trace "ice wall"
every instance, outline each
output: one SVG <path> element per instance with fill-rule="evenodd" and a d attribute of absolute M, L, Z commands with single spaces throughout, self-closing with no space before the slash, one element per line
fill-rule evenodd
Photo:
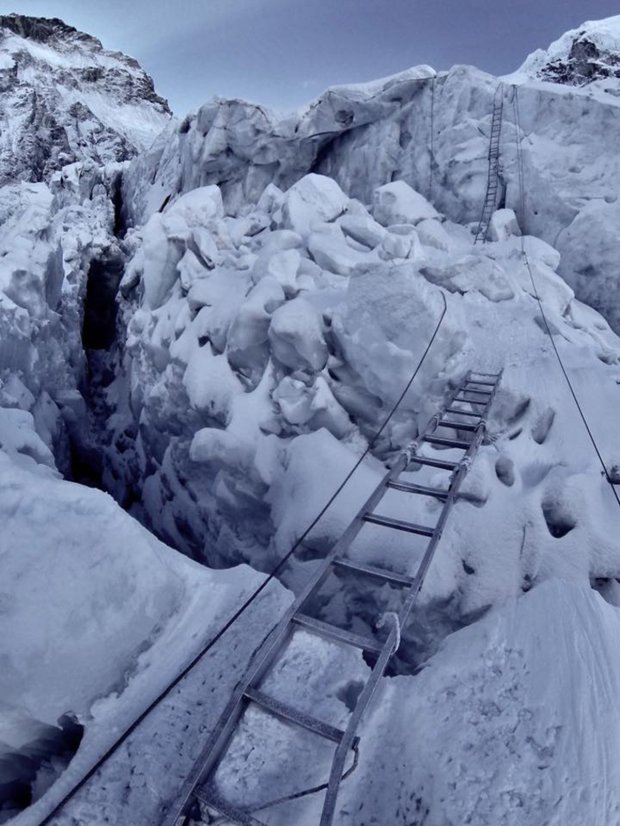
<path fill-rule="evenodd" d="M 281 120 L 260 107 L 240 101 L 214 101 L 162 135 L 153 149 L 132 163 L 125 179 L 126 206 L 131 222 L 140 223 L 167 202 L 197 186 L 220 184 L 227 209 L 236 213 L 247 203 L 255 203 L 270 182 L 285 189 L 310 170 L 333 177 L 348 194 L 368 204 L 376 187 L 394 180 L 403 180 L 430 199 L 445 215 L 460 223 L 474 222 L 480 218 L 488 170 L 488 153 L 493 101 L 498 79 L 470 67 L 459 66 L 439 75 L 424 67 L 370 86 L 332 88 L 300 114 Z M 561 273 L 581 298 L 603 313 L 617 330 L 620 324 L 620 307 L 612 287 L 620 276 L 612 230 L 616 217 L 615 192 L 620 184 L 616 148 L 620 135 L 617 97 L 612 89 L 606 93 L 542 82 L 519 76 L 520 128 L 515 127 L 513 78 L 505 82 L 500 165 L 506 206 L 515 209 L 523 228 L 557 247 L 562 255 Z M 524 210 L 516 165 L 516 140 L 523 146 L 526 199 Z"/>

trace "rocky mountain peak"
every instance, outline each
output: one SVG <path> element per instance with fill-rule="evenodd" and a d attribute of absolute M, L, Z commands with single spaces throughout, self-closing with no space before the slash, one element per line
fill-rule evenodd
<path fill-rule="evenodd" d="M 95 38 L 85 33 L 80 32 L 75 28 L 67 24 L 59 18 L 41 18 L 13 13 L 9 15 L 0 15 L 0 28 L 8 30 L 21 37 L 43 43 L 47 43 L 76 38 L 84 42 L 88 42 L 102 49 L 102 44 Z"/>
<path fill-rule="evenodd" d="M 532 78 L 576 86 L 584 86 L 596 81 L 600 81 L 620 79 L 620 15 L 596 21 L 588 21 L 578 28 L 567 32 L 545 50 L 540 49 L 529 55 L 519 72 Z"/>
<path fill-rule="evenodd" d="M 156 93 L 153 82 L 136 60 L 121 53 L 105 49 L 99 40 L 81 32 L 57 18 L 41 18 L 12 14 L 0 17 L 0 185 L 18 180 L 35 181 L 47 180 L 57 170 L 69 163 L 85 160 L 107 163 L 127 160 L 149 146 L 171 118 L 168 103 Z"/>

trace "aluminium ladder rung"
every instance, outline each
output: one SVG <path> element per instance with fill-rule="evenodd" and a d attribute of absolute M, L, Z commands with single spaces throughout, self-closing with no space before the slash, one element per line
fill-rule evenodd
<path fill-rule="evenodd" d="M 204 805 L 216 811 L 231 822 L 240 826 L 266 826 L 263 822 L 256 819 L 250 813 L 239 808 L 223 798 L 211 782 L 205 786 L 196 788 L 193 794 L 196 799 Z"/>
<path fill-rule="evenodd" d="M 434 488 L 413 483 L 397 482 L 389 482 L 387 487 L 399 491 L 433 497 L 442 500 L 447 499 L 450 491 Z"/>
<path fill-rule="evenodd" d="M 484 395 L 489 396 L 492 394 L 492 391 L 475 389 L 470 388 L 465 385 L 463 388 L 463 392 L 480 395 Z"/>
<path fill-rule="evenodd" d="M 431 457 L 425 457 L 417 455 L 411 456 L 411 464 L 419 464 L 447 470 L 454 470 L 459 464 L 459 462 L 438 459 Z"/>
<path fill-rule="evenodd" d="M 470 384 L 474 384 L 492 387 L 496 387 L 496 382 L 492 382 L 483 380 L 479 380 L 471 379 L 471 378 L 465 383 Z"/>
<path fill-rule="evenodd" d="M 482 415 L 478 412 L 466 411 L 450 407 L 446 408 L 444 412 L 466 416 L 478 418 L 482 420 Z"/>
<path fill-rule="evenodd" d="M 501 375 L 501 373 L 496 374 L 480 371 L 470 371 L 469 376 L 476 375 L 480 375 L 486 377 L 498 379 Z"/>
<path fill-rule="evenodd" d="M 471 445 L 471 443 L 467 441 L 432 435 L 422 437 L 424 441 L 432 445 L 442 446 L 461 449 L 468 449 Z"/>
<path fill-rule="evenodd" d="M 379 654 L 383 648 L 383 643 L 373 639 L 351 632 L 302 613 L 297 613 L 292 619 L 293 622 L 328 639 L 345 644 L 354 646 L 363 650 Z"/>
<path fill-rule="evenodd" d="M 487 405 L 487 400 L 480 399 L 476 399 L 464 398 L 459 396 L 455 396 L 453 401 L 462 402 L 466 402 L 472 404 L 483 405 Z M 469 390 L 465 392 L 470 392 Z"/>
<path fill-rule="evenodd" d="M 390 582 L 407 588 L 413 584 L 414 579 L 405 575 L 398 574 L 389 570 L 361 564 L 345 558 L 339 558 L 334 560 L 334 565 L 340 567 L 365 575 Z"/>
<path fill-rule="evenodd" d="M 274 716 L 303 728 L 317 735 L 334 742 L 339 743 L 344 735 L 343 731 L 274 698 L 267 695 L 253 687 L 248 687 L 244 693 L 247 698 Z"/>
<path fill-rule="evenodd" d="M 440 420 L 437 427 L 442 427 L 466 431 L 471 432 L 475 432 L 480 425 L 478 424 L 465 423 L 459 422 L 452 420 Z"/>
<path fill-rule="evenodd" d="M 430 527 L 408 522 L 374 513 L 366 513 L 363 517 L 364 521 L 390 528 L 429 537 L 433 536 L 435 529 Z"/>

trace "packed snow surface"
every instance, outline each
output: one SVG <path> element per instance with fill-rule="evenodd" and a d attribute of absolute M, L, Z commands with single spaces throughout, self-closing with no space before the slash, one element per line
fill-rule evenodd
<path fill-rule="evenodd" d="M 3 641 L 0 684 L 0 784 L 23 783 L 36 799 L 52 784 L 59 767 L 52 752 L 50 762 L 40 762 L 50 736 L 62 739 L 56 724 L 69 714 L 86 727 L 78 761 L 84 770 L 147 705 L 220 627 L 239 601 L 261 580 L 247 568 L 217 573 L 190 562 L 160 542 L 128 515 L 106 494 L 63 481 L 55 469 L 50 452 L 34 431 L 32 415 L 17 409 L 1 409 L 0 414 L 0 512 L 4 536 L 0 553 L 0 635 Z M 17 823 L 35 823 L 46 810 L 44 805 L 27 812 Z M 284 600 L 275 594 L 263 609 L 269 618 Z M 62 790 L 62 781 L 46 799 L 47 806 Z M 3 823 L 12 808 L 0 806 L 0 819 Z"/>

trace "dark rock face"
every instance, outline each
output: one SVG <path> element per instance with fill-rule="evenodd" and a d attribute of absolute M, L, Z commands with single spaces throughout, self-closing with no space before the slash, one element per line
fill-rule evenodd
<path fill-rule="evenodd" d="M 18 181 L 44 181 L 65 164 L 92 159 L 100 164 L 128 160 L 148 146 L 169 121 L 171 113 L 166 101 L 156 94 L 153 82 L 135 60 L 120 53 L 106 50 L 96 38 L 80 32 L 58 19 L 35 18 L 22 15 L 0 16 L 0 56 L 2 60 L 0 72 L 0 185 Z"/>
<path fill-rule="evenodd" d="M 539 71 L 540 79 L 576 86 L 584 86 L 595 80 L 612 77 L 620 78 L 620 55 L 600 50 L 596 45 L 582 33 L 573 42 L 567 60 L 558 60 L 550 63 Z"/>
<path fill-rule="evenodd" d="M 84 42 L 88 42 L 102 49 L 102 45 L 96 38 L 81 32 L 57 18 L 37 18 L 18 14 L 0 15 L 0 28 L 7 29 L 24 38 L 43 43 L 49 43 L 61 39 L 66 40 L 70 37 L 78 38 Z"/>

